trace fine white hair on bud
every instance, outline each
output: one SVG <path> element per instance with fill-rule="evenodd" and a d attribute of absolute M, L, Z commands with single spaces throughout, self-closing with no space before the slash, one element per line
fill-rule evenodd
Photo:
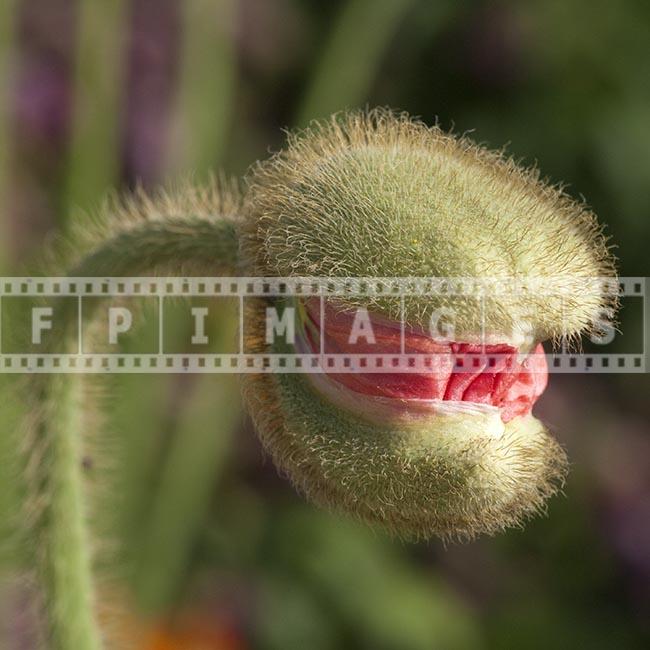
<path fill-rule="evenodd" d="M 283 276 L 466 277 L 489 278 L 552 277 L 556 292 L 489 296 L 481 314 L 474 301 L 454 302 L 456 336 L 469 338 L 484 325 L 495 334 L 512 332 L 522 320 L 533 321 L 536 340 L 573 336 L 590 329 L 598 314 L 612 302 L 593 278 L 615 276 L 614 263 L 601 227 L 587 207 L 541 179 L 538 171 L 522 169 L 514 160 L 400 114 L 380 109 L 367 112 L 342 113 L 289 136 L 288 146 L 267 161 L 259 163 L 250 173 L 242 251 L 255 274 Z M 406 299 L 406 317 L 412 323 L 426 326 L 434 310 L 450 305 L 443 297 Z M 374 297 L 363 304 L 397 319 L 396 306 Z"/>
<path fill-rule="evenodd" d="M 453 313 L 453 340 L 468 343 L 487 333 L 491 340 L 506 343 L 521 334 L 529 348 L 543 340 L 577 337 L 593 328 L 598 315 L 617 306 L 596 278 L 615 278 L 614 260 L 601 227 L 587 207 L 540 178 L 538 171 L 524 169 L 511 159 L 404 115 L 380 109 L 367 112 L 341 113 L 288 136 L 288 146 L 267 161 L 257 164 L 249 174 L 240 242 L 242 263 L 251 275 L 344 277 L 549 278 L 558 291 L 519 291 L 451 301 L 447 296 L 406 296 L 402 306 L 375 295 L 344 299 L 348 307 L 360 307 L 394 321 L 403 314 L 408 325 L 428 329 L 439 314 Z M 566 470 L 565 452 L 530 412 L 505 421 L 495 436 L 494 422 L 478 409 L 443 410 L 417 423 L 371 421 L 360 411 L 342 409 L 305 378 L 298 375 L 249 375 L 244 376 L 244 394 L 262 440 L 281 470 L 312 500 L 380 525 L 403 537 L 469 538 L 516 525 L 538 510 L 563 482 Z M 247 332 L 247 349 L 256 352 L 277 352 L 260 330 Z M 262 315 L 270 300 L 260 302 L 248 322 L 264 322 Z"/>

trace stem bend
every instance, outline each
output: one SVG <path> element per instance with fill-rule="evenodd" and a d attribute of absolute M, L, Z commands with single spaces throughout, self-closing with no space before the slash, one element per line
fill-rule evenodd
<path fill-rule="evenodd" d="M 95 620 L 91 542 L 87 516 L 82 460 L 83 425 L 82 384 L 80 375 L 34 375 L 30 381 L 29 399 L 34 402 L 34 421 L 29 441 L 29 456 L 26 466 L 30 505 L 39 504 L 30 516 L 37 545 L 37 564 L 43 590 L 51 650 L 97 650 L 102 647 L 101 635 Z M 122 276 L 170 271 L 174 275 L 182 267 L 204 275 L 233 274 L 237 268 L 238 246 L 237 227 L 234 219 L 202 216 L 157 217 L 132 223 L 116 231 L 79 261 L 68 275 L 77 277 Z M 76 313 L 69 309 L 65 314 L 64 346 L 66 351 L 74 351 L 76 327 Z"/>

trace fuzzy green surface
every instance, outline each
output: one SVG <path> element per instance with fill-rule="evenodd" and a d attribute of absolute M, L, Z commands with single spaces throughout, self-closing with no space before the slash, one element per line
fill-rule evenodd
<path fill-rule="evenodd" d="M 562 483 L 566 463 L 563 451 L 534 416 L 519 417 L 506 424 L 504 433 L 499 437 L 489 435 L 480 416 L 436 416 L 425 424 L 409 427 L 372 424 L 332 406 L 311 390 L 303 376 L 287 375 L 246 375 L 243 380 L 246 398 L 259 435 L 278 466 L 307 497 L 322 505 L 344 511 L 372 524 L 378 524 L 402 538 L 440 537 L 466 539 L 519 524 L 542 508 L 545 501 Z"/>
<path fill-rule="evenodd" d="M 360 415 L 337 408 L 314 390 L 307 377 L 296 374 L 243 374 L 242 379 L 244 397 L 260 438 L 276 464 L 308 498 L 321 505 L 345 512 L 369 523 L 378 525 L 403 538 L 469 539 L 481 534 L 493 534 L 507 527 L 518 525 L 544 507 L 545 500 L 557 491 L 566 474 L 566 458 L 563 450 L 533 415 L 516 418 L 505 424 L 503 433 L 496 436 L 488 414 L 439 414 L 417 424 L 387 424 L 383 426 L 364 420 Z M 250 305 L 246 321 L 255 325 L 247 334 L 247 349 L 261 353 L 270 351 L 265 342 L 262 315 L 266 302 L 256 301 L 258 305 Z M 287 352 L 286 346 L 279 344 L 273 347 L 273 352 Z"/>
<path fill-rule="evenodd" d="M 523 321 L 531 323 L 536 340 L 569 335 L 588 329 L 601 308 L 611 303 L 599 287 L 588 284 L 587 279 L 614 275 L 612 259 L 598 223 L 586 207 L 541 180 L 537 172 L 524 170 L 508 158 L 405 117 L 382 111 L 339 115 L 290 137 L 287 147 L 270 160 L 257 166 L 249 177 L 248 219 L 244 227 L 243 253 L 256 274 L 355 277 L 464 277 L 493 278 L 554 277 L 553 286 L 564 291 L 564 296 L 527 292 L 520 295 L 494 296 L 486 299 L 483 313 L 475 295 L 460 299 L 441 296 L 406 298 L 406 316 L 410 322 L 427 326 L 432 312 L 441 307 L 454 309 L 457 339 L 475 336 L 484 320 L 490 333 L 508 335 Z M 395 318 L 399 315 L 397 302 L 369 297 L 355 301 Z"/>
<path fill-rule="evenodd" d="M 82 469 L 85 449 L 88 443 L 87 420 L 93 406 L 84 399 L 82 375 L 36 374 L 30 380 L 28 394 L 32 415 L 26 427 L 24 473 L 26 486 L 25 519 L 28 534 L 35 544 L 34 552 L 48 632 L 49 647 L 53 650 L 96 650 L 103 646 L 103 635 L 97 620 L 93 550 L 97 544 L 93 536 L 91 501 Z M 187 271 L 233 274 L 238 263 L 235 221 L 238 213 L 238 197 L 214 183 L 202 187 L 188 187 L 172 195 L 161 193 L 152 198 L 141 195 L 123 203 L 113 212 L 106 208 L 93 228 L 79 235 L 70 248 L 75 254 L 69 275 L 85 277 Z M 77 315 L 75 307 L 64 306 L 62 310 L 65 326 L 58 340 L 51 341 L 52 349 L 76 350 Z"/>

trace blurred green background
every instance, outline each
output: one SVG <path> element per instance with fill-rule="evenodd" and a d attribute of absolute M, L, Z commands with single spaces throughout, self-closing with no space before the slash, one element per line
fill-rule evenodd
<path fill-rule="evenodd" d="M 252 162 L 283 144 L 282 130 L 346 107 L 390 105 L 509 152 L 586 199 L 609 229 L 623 275 L 650 276 L 650 3 L 639 0 L 550 0 L 485 2 L 460 0 L 1 0 L 0 11 L 0 265 L 4 275 L 18 274 L 41 260 L 43 245 L 61 233 L 81 228 L 109 189 L 150 188 L 191 173 L 199 181 L 217 167 L 240 176 Z M 134 639 L 145 630 L 141 648 L 397 649 L 552 648 L 650 648 L 650 382 L 647 375 L 604 375 L 555 375 L 535 410 L 567 448 L 573 466 L 564 494 L 551 500 L 547 514 L 522 529 L 461 546 L 403 544 L 305 505 L 265 458 L 246 417 L 238 411 L 237 386 L 232 377 L 128 376 L 105 379 L 100 387 L 109 414 L 88 455 L 92 475 L 109 486 L 97 490 L 97 525 L 105 571 L 115 579 L 100 592 L 100 600 L 127 602 Z M 20 495 L 14 470 L 20 444 L 20 403 L 6 398 L 1 405 L 0 474 L 0 647 L 34 648 L 37 630 L 30 587 L 20 578 L 26 569 L 16 504 Z M 639 335 L 641 324 L 622 315 L 622 336 Z M 217 336 L 230 337 L 232 324 L 226 321 Z"/>

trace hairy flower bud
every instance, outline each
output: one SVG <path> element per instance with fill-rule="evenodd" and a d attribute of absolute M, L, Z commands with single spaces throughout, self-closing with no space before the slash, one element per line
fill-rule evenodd
<path fill-rule="evenodd" d="M 287 148 L 254 169 L 249 179 L 247 219 L 242 231 L 242 254 L 251 274 L 271 276 L 427 277 L 543 280 L 519 290 L 464 296 L 435 295 L 407 296 L 402 304 L 374 295 L 346 298 L 338 309 L 361 307 L 390 323 L 403 316 L 414 332 L 428 327 L 434 314 L 448 308 L 455 314 L 453 338 L 444 344 L 460 350 L 487 338 L 502 350 L 520 349 L 519 332 L 528 332 L 527 353 L 544 339 L 576 336 L 587 330 L 610 301 L 596 278 L 615 276 L 614 265 L 601 229 L 588 209 L 503 156 L 400 115 L 380 110 L 338 116 L 291 136 Z M 455 391 L 440 389 L 439 375 L 432 380 L 431 407 L 424 416 L 410 417 L 421 406 L 423 384 L 396 397 L 383 386 L 366 389 L 363 381 L 335 383 L 332 389 L 301 375 L 246 375 L 245 394 L 262 439 L 276 461 L 302 491 L 319 503 L 345 510 L 406 537 L 471 537 L 515 524 L 538 509 L 564 478 L 565 454 L 529 410 L 545 384 L 546 366 L 535 365 L 544 378 L 527 391 L 533 397 L 520 409 L 504 401 L 514 391 L 496 390 L 495 372 L 473 377 L 469 387 L 447 375 L 445 380 Z M 395 398 L 395 417 L 369 418 L 368 399 L 389 400 Z M 262 327 L 248 334 L 249 350 L 269 351 Z M 554 290 L 544 290 L 544 278 Z M 522 382 L 531 375 L 519 373 Z"/>

